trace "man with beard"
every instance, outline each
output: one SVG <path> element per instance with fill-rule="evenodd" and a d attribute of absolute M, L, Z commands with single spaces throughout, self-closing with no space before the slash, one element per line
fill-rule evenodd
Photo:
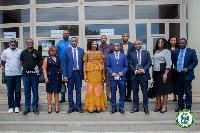
<path fill-rule="evenodd" d="M 107 101 L 110 101 L 110 84 L 108 78 L 109 74 L 107 70 L 106 69 L 106 59 L 107 55 L 113 52 L 113 47 L 110 45 L 106 43 L 107 39 L 108 38 L 104 35 L 102 35 L 101 37 L 101 41 L 102 45 L 101 43 L 99 47 L 98 46 L 98 51 L 101 51 L 102 52 L 104 56 L 104 60 L 102 61 L 104 61 L 105 73 L 105 77 L 106 87 L 106 91 Z"/>
<path fill-rule="evenodd" d="M 21 96 L 21 80 L 22 70 L 20 64 L 20 58 L 21 50 L 16 47 L 17 45 L 17 41 L 13 38 L 12 37 L 9 41 L 9 45 L 10 47 L 4 50 L 1 55 L 1 63 L 2 65 L 5 69 L 5 74 L 7 90 L 8 102 L 8 109 L 9 107 L 8 113 L 12 113 L 14 110 L 14 106 L 15 108 L 15 113 L 19 113 L 20 102 Z"/>
<path fill-rule="evenodd" d="M 133 52 L 135 49 L 134 44 L 128 41 L 129 39 L 129 34 L 125 32 L 122 34 L 122 42 L 120 44 L 120 52 L 125 54 L 126 55 L 127 55 L 128 61 L 129 63 L 130 53 Z M 125 93 L 126 97 L 125 96 L 125 101 L 132 102 L 131 95 L 131 87 L 132 89 L 131 85 L 131 81 L 129 80 L 130 76 L 130 72 L 131 73 L 129 69 L 126 75 L 127 77 L 127 81 L 125 82 L 127 82 L 126 86 L 127 90 L 127 93 Z"/>
<path fill-rule="evenodd" d="M 61 60 L 61 68 L 63 72 L 62 65 L 63 61 L 62 60 L 63 54 L 65 49 L 69 47 L 71 47 L 71 43 L 70 42 L 71 40 L 69 38 L 69 31 L 68 30 L 64 30 L 63 33 L 63 40 L 61 40 L 56 44 L 57 52 L 58 50 L 58 55 Z M 58 102 L 61 103 L 66 102 L 65 97 L 65 92 L 62 92 L 61 95 L 61 100 Z M 65 84 L 63 81 L 62 84 Z"/>

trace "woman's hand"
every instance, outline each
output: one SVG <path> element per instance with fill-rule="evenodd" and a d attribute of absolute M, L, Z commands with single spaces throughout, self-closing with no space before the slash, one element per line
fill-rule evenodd
<path fill-rule="evenodd" d="M 50 83 L 49 82 L 48 78 L 45 78 L 45 81 L 46 85 Z"/>
<path fill-rule="evenodd" d="M 85 74 L 84 77 L 85 82 L 88 82 L 87 77 Z"/>
<path fill-rule="evenodd" d="M 163 75 L 163 80 L 162 78 L 164 84 L 165 83 L 167 82 L 167 75 Z"/>
<path fill-rule="evenodd" d="M 105 81 L 105 75 L 103 75 L 102 78 L 103 81 Z"/>

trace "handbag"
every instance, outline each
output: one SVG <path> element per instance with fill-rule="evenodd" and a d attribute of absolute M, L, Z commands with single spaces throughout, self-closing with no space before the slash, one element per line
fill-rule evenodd
<path fill-rule="evenodd" d="M 154 91 L 153 82 L 151 82 L 151 85 L 149 89 L 148 90 L 148 98 L 154 99 L 155 97 Z"/>
<path fill-rule="evenodd" d="M 66 91 L 66 86 L 67 85 L 63 84 L 61 86 L 61 93 L 65 93 Z"/>

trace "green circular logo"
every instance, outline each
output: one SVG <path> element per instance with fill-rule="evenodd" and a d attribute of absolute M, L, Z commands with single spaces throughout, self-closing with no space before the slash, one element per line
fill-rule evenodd
<path fill-rule="evenodd" d="M 179 111 L 176 116 L 176 121 L 177 125 L 178 125 L 182 128 L 188 128 L 192 126 L 194 122 L 195 118 L 193 113 L 189 110 L 185 109 L 184 109 L 180 111 Z"/>

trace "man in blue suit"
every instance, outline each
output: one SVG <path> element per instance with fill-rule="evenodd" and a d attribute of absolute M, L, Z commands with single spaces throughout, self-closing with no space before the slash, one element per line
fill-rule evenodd
<path fill-rule="evenodd" d="M 130 75 L 130 80 L 132 84 L 133 93 L 133 97 L 134 109 L 130 112 L 133 113 L 138 112 L 139 110 L 139 99 L 138 95 L 139 89 L 139 84 L 140 84 L 143 95 L 143 104 L 144 112 L 147 114 L 149 114 L 148 107 L 148 95 L 147 91 L 148 87 L 148 80 L 150 79 L 149 68 L 151 67 L 152 63 L 150 55 L 148 51 L 140 49 L 142 48 L 142 43 L 140 40 L 136 40 L 138 41 L 135 41 L 135 50 L 130 54 L 129 67 L 131 72 Z"/>
<path fill-rule="evenodd" d="M 111 113 L 113 113 L 117 112 L 116 97 L 117 86 L 118 84 L 120 96 L 119 102 L 119 112 L 123 114 L 126 112 L 124 112 L 124 108 L 125 90 L 127 77 L 126 79 L 126 73 L 128 70 L 128 63 L 126 54 L 120 53 L 120 44 L 116 42 L 113 46 L 114 52 L 114 53 L 109 54 L 107 57 L 107 62 L 106 60 L 107 65 L 106 68 L 109 73 L 109 77 L 108 78 L 110 82 L 111 94 L 111 98 L 110 102 L 112 106 L 112 110 Z"/>
<path fill-rule="evenodd" d="M 77 48 L 78 40 L 76 37 L 72 37 L 71 40 L 71 46 L 73 46 L 66 49 L 65 49 L 62 60 L 63 60 L 62 66 L 63 70 L 63 77 L 64 82 L 67 82 L 68 92 L 69 109 L 67 112 L 67 113 L 71 113 L 75 111 L 75 110 L 80 113 L 81 113 L 85 112 L 81 109 L 81 91 L 83 75 L 83 59 L 84 51 L 82 48 L 78 47 Z M 73 99 L 73 94 L 74 86 L 75 84 L 76 96 L 76 107 L 75 107 Z"/>
<path fill-rule="evenodd" d="M 125 54 L 126 56 L 127 54 L 128 61 L 130 57 L 130 53 L 134 51 L 135 49 L 134 44 L 130 42 L 129 41 L 129 34 L 125 32 L 125 33 L 122 34 L 122 42 L 120 44 L 120 52 Z M 127 77 L 127 86 L 126 84 L 127 90 L 127 94 L 126 92 L 126 88 L 125 90 L 125 94 L 126 96 L 125 101 L 132 102 L 131 95 L 131 87 L 132 89 L 131 85 L 131 81 L 129 80 L 130 76 L 130 71 L 129 69 L 126 75 Z"/>
<path fill-rule="evenodd" d="M 177 58 L 178 59 L 177 64 L 177 72 L 178 72 L 177 76 L 176 85 L 178 97 L 178 102 L 179 108 L 174 112 L 179 112 L 179 111 L 184 109 L 183 93 L 185 92 L 185 99 L 186 109 L 187 109 L 191 110 L 192 100 L 192 86 L 191 84 L 193 79 L 195 79 L 194 73 L 194 69 L 197 65 L 198 63 L 197 54 L 196 56 L 196 51 L 187 47 L 187 41 L 185 38 L 181 38 L 183 39 L 180 39 L 180 43 L 179 44 L 180 50 L 179 54 Z"/>

